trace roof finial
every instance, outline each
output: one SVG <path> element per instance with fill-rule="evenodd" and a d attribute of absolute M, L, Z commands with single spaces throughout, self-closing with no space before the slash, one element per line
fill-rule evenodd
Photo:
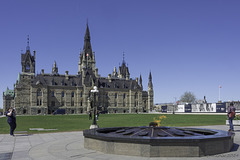
<path fill-rule="evenodd" d="M 29 41 L 29 34 L 27 37 L 27 45 L 26 50 L 30 50 Z"/>
<path fill-rule="evenodd" d="M 123 50 L 123 64 L 125 64 L 125 52 Z"/>

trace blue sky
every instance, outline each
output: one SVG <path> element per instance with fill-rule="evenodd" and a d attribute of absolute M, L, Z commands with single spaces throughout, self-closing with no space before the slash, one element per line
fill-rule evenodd
<path fill-rule="evenodd" d="M 30 44 L 31 52 L 36 49 L 36 73 L 44 69 L 46 73 L 50 73 L 55 60 L 62 75 L 67 69 L 70 74 L 76 74 L 78 70 L 78 62 L 79 52 L 83 47 L 83 42 L 87 19 L 89 24 L 92 46 L 96 54 L 96 65 L 99 69 L 99 73 L 105 77 L 113 71 L 115 65 L 118 69 L 125 51 L 125 59 L 128 64 L 131 78 L 135 78 L 142 74 L 144 90 L 147 90 L 148 77 L 151 70 L 154 87 L 154 103 L 173 102 L 175 96 L 178 100 L 185 91 L 192 91 L 198 99 L 202 99 L 205 95 L 209 103 L 218 101 L 218 87 L 222 84 L 221 97 L 222 101 L 235 100 L 240 100 L 240 67 L 239 63 L 240 41 L 240 0 L 234 0 L 229 1 L 223 0 L 121 0 L 116 1 L 108 0 L 20 0 L 0 0 L 0 52 L 1 56 L 0 63 L 1 70 L 0 91 L 0 97 L 7 87 L 13 90 L 13 85 L 16 81 L 18 74 L 21 70 L 21 49 L 25 52 L 27 43 L 27 35 L 30 35 Z M 0 107 L 2 107 L 2 98 L 0 98 Z"/>

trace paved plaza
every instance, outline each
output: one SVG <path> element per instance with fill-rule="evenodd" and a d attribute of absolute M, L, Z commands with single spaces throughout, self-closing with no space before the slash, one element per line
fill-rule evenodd
<path fill-rule="evenodd" d="M 141 157 L 129 156 L 118 155 L 106 154 L 92 150 L 84 149 L 84 139 L 82 131 L 74 132 L 49 133 L 37 134 L 29 135 L 25 133 L 21 133 L 17 134 L 13 137 L 7 134 L 0 134 L 0 160 L 62 160 L 97 160 L 158 160 L 172 160 L 176 159 L 189 160 L 194 160 L 199 159 L 207 160 L 211 159 L 216 160 L 240 160 L 240 150 L 239 146 L 240 142 L 240 127 L 236 126 L 235 127 L 234 147 L 231 152 L 212 156 L 201 157 L 185 158 L 164 158 L 160 157 L 152 158 Z M 198 128 L 207 128 L 223 130 L 228 130 L 228 126 L 222 125 L 216 126 L 204 126 Z"/>

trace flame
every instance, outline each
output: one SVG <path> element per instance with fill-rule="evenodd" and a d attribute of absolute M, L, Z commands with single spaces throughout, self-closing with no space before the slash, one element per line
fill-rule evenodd
<path fill-rule="evenodd" d="M 163 116 L 160 116 L 157 118 L 154 117 L 153 120 L 154 118 L 154 122 L 155 122 L 159 125 L 157 126 L 161 126 L 161 122 L 168 117 L 164 116 L 166 115 L 161 115 Z"/>

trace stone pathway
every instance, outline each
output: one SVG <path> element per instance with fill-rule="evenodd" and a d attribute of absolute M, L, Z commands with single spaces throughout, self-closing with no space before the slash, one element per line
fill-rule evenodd
<path fill-rule="evenodd" d="M 96 160 L 156 160 L 174 160 L 176 159 L 185 160 L 186 158 L 151 158 L 130 156 L 116 155 L 106 154 L 92 150 L 85 149 L 83 145 L 84 141 L 83 132 L 67 132 L 55 133 L 35 134 L 31 135 L 23 134 L 18 134 L 14 137 L 6 134 L 0 134 L 0 160 Z M 211 159 L 216 160 L 240 160 L 240 146 L 239 148 L 240 140 L 240 127 L 235 127 L 235 135 L 234 140 L 235 144 L 233 149 L 231 152 L 212 156 L 201 157 L 187 158 L 188 160 L 207 160 Z M 207 128 L 224 130 L 228 130 L 228 126 L 222 125 L 218 126 L 211 126 L 199 127 L 202 128 Z"/>

